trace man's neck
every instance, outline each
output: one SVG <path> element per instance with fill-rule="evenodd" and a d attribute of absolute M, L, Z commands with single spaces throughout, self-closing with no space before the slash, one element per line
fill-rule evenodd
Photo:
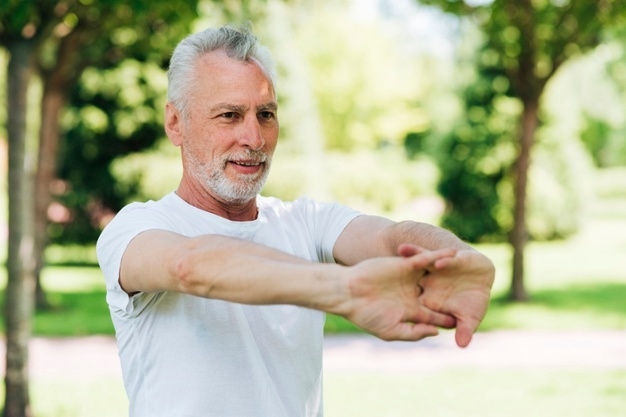
<path fill-rule="evenodd" d="M 258 215 L 258 210 L 255 197 L 248 201 L 239 203 L 226 202 L 221 200 L 207 191 L 200 191 L 191 189 L 181 182 L 176 192 L 179 197 L 189 204 L 195 207 L 232 221 L 251 221 L 256 219 Z"/>

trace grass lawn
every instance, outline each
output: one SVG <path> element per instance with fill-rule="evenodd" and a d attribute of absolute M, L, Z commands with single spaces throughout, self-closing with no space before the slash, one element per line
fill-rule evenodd
<path fill-rule="evenodd" d="M 41 377 L 31 381 L 31 403 L 36 417 L 123 417 L 128 415 L 128 403 L 121 380 L 110 377 L 105 377 L 81 379 Z M 0 410 L 4 401 L 4 383 L 0 387 Z"/>
<path fill-rule="evenodd" d="M 327 372 L 325 376 L 325 417 L 410 417 L 419 416 L 442 417 L 551 417 L 556 416 L 579 417 L 622 417 L 626 408 L 626 371 L 561 370 L 557 371 L 517 370 L 453 369 L 449 370 L 416 374 L 406 374 L 375 372 Z M 31 387 L 33 407 L 38 417 L 121 417 L 127 415 L 127 402 L 121 381 L 108 377 L 79 380 L 42 378 L 33 381 Z M 4 398 L 4 386 L 0 386 L 0 398 Z"/>
<path fill-rule="evenodd" d="M 614 417 L 623 416 L 626 409 L 626 371 L 573 371 L 507 370 L 456 369 L 416 375 L 379 373 L 327 373 L 325 380 L 325 417 L 412 417 L 416 416 L 445 417 L 552 417 L 558 416 L 577 417 Z"/>

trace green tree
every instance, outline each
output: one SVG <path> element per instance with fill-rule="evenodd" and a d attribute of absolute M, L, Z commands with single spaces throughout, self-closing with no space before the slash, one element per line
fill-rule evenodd
<path fill-rule="evenodd" d="M 34 156 L 27 145 L 26 131 L 27 93 L 35 68 L 34 58 L 46 37 L 58 21 L 58 17 L 53 13 L 53 4 L 44 4 L 39 15 L 32 4 L 15 0 L 3 2 L 0 6 L 0 44 L 8 51 L 9 57 L 7 76 L 7 127 L 9 162 L 8 172 L 9 224 L 9 235 L 7 260 L 8 278 L 5 301 L 6 356 L 5 393 L 6 397 L 3 417 L 32 417 L 30 403 L 27 365 L 28 361 L 28 346 L 32 324 L 33 297 L 35 285 L 34 218 Z"/>
<path fill-rule="evenodd" d="M 454 231 L 464 239 L 472 242 L 501 240 L 503 225 L 500 219 L 501 202 L 497 190 L 498 186 L 508 172 L 514 152 L 515 120 L 519 113 L 518 107 L 510 95 L 510 86 L 501 70 L 493 65 L 483 51 L 477 53 L 477 79 L 466 88 L 462 95 L 465 116 L 440 141 L 439 152 L 435 152 L 442 174 L 439 182 L 438 191 L 448 204 L 442 219 L 442 225 Z"/>
<path fill-rule="evenodd" d="M 515 166 L 513 228 L 510 234 L 510 242 L 513 248 L 513 259 L 510 297 L 515 300 L 523 300 L 528 298 L 524 283 L 524 251 L 527 241 L 526 209 L 527 185 L 531 151 L 535 142 L 535 134 L 538 128 L 541 98 L 547 83 L 566 60 L 598 45 L 601 41 L 601 33 L 607 26 L 623 24 L 626 17 L 626 2 L 622 0 L 602 0 L 590 2 L 569 0 L 559 2 L 548 0 L 496 0 L 478 5 L 474 2 L 458 0 L 420 0 L 422 4 L 435 5 L 446 11 L 462 16 L 470 16 L 486 36 L 486 47 L 495 57 L 497 66 L 502 69 L 511 87 L 512 95 L 520 100 L 522 104 L 517 144 L 518 148 Z"/>
<path fill-rule="evenodd" d="M 191 24 L 196 16 L 197 0 L 188 0 L 175 3 L 160 1 L 133 0 L 129 1 L 85 2 L 60 2 L 57 6 L 60 22 L 47 38 L 41 53 L 37 57 L 37 64 L 43 85 L 41 105 L 41 122 L 36 189 L 36 237 L 37 277 L 44 265 L 44 250 L 48 243 L 50 229 L 48 212 L 53 199 L 53 185 L 57 184 L 59 153 L 62 142 L 60 123 L 62 113 L 70 98 L 70 94 L 86 68 L 110 68 L 118 65 L 129 57 L 140 62 L 152 62 L 159 66 L 164 67 L 174 44 L 189 32 Z M 84 169 L 91 162 L 83 156 L 71 155 L 77 158 L 71 162 L 79 169 Z M 45 305 L 44 293 L 38 284 L 37 298 L 39 306 Z"/>
<path fill-rule="evenodd" d="M 46 1 L 4 1 L 0 7 L 0 40 L 10 55 L 7 77 L 8 95 L 9 179 L 9 238 L 7 300 L 6 305 L 7 359 L 5 417 L 32 415 L 28 391 L 27 358 L 34 293 L 39 269 L 43 266 L 43 252 L 47 239 L 47 210 L 51 202 L 50 185 L 55 177 L 60 138 L 59 131 L 59 116 L 68 99 L 68 92 L 87 66 L 113 66 L 129 54 L 145 60 L 155 54 L 163 57 L 167 43 L 176 41 L 173 35 L 187 31 L 187 27 L 173 33 L 167 28 L 190 24 L 195 14 L 195 1 L 178 2 L 128 1 L 89 2 L 68 0 Z M 43 86 L 41 106 L 41 124 L 38 158 L 33 155 L 26 156 L 27 147 L 25 137 L 26 94 L 31 78 L 36 71 L 41 75 Z"/>
<path fill-rule="evenodd" d="M 68 108 L 64 115 L 65 137 L 59 153 L 58 182 L 55 198 L 59 212 L 47 228 L 53 243 L 93 244 L 108 220 L 129 200 L 137 197 L 144 172 L 128 165 L 123 169 L 136 175 L 119 178 L 111 168 L 115 161 L 127 155 L 145 152 L 163 138 L 163 113 L 166 85 L 165 69 L 158 63 L 147 63 L 127 58 L 115 67 L 107 69 L 88 68 L 83 74 L 79 83 L 72 88 Z"/>

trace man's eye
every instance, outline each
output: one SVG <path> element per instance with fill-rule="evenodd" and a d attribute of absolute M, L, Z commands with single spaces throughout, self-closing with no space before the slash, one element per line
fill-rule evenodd
<path fill-rule="evenodd" d="M 223 118 L 232 119 L 236 117 L 236 113 L 234 112 L 225 112 L 227 113 L 223 113 L 222 116 Z"/>
<path fill-rule="evenodd" d="M 263 119 L 270 120 L 268 119 L 272 119 L 275 117 L 273 112 L 269 111 L 262 111 L 264 112 L 260 112 L 259 116 Z"/>

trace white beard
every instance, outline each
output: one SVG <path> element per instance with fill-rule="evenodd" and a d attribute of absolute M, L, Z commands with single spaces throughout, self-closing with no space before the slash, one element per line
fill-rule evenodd
<path fill-rule="evenodd" d="M 269 170 L 271 163 L 271 156 L 259 151 L 249 150 L 242 154 L 225 156 L 227 157 L 217 158 L 208 164 L 200 162 L 191 155 L 188 155 L 188 166 L 191 170 L 192 176 L 214 194 L 225 202 L 232 204 L 239 204 L 247 202 L 255 198 L 260 192 L 269 174 Z M 252 159 L 265 162 L 262 174 L 240 174 L 235 181 L 226 176 L 224 170 L 228 161 Z"/>

